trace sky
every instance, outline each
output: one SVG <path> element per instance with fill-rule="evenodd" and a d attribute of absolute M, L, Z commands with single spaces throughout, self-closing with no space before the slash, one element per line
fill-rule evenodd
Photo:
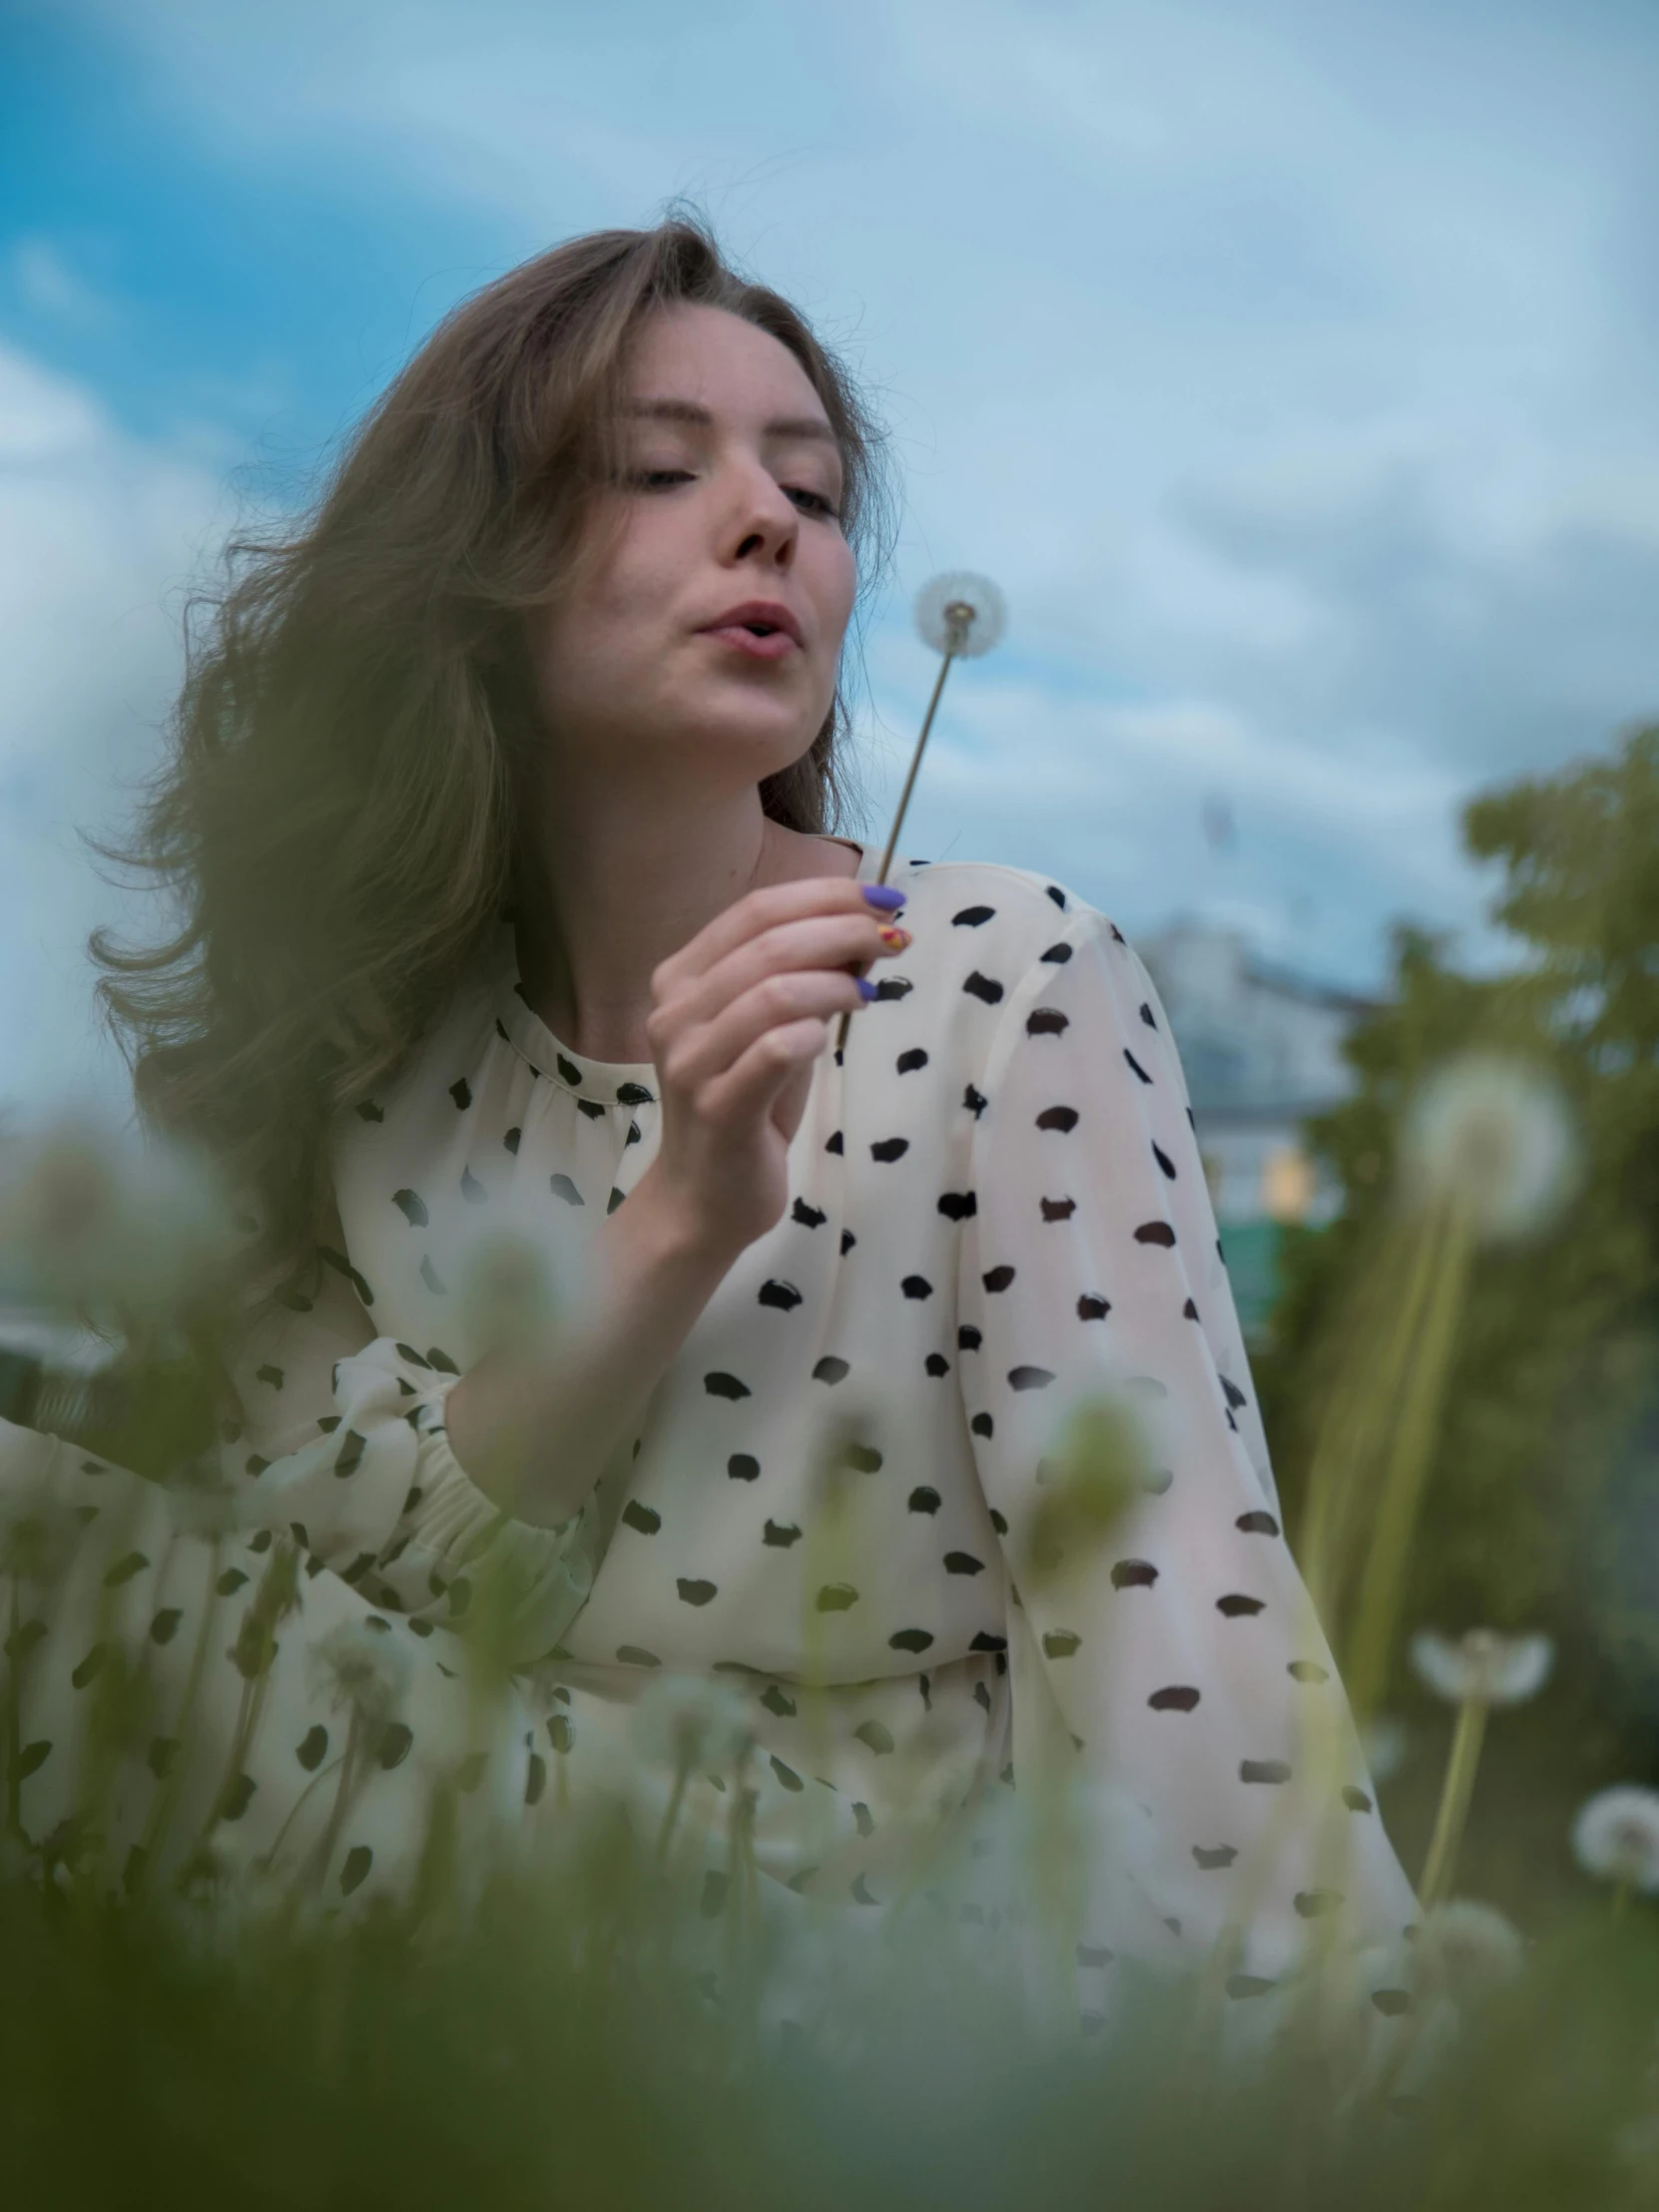
<path fill-rule="evenodd" d="M 910 854 L 1002 860 L 1058 878 L 1142 937 L 1179 913 L 1242 930 L 1264 957 L 1355 988 L 1381 986 L 1394 919 L 1445 930 L 1471 966 L 1514 956 L 1484 918 L 1493 880 L 1459 853 L 1457 810 L 1472 793 L 1603 751 L 1659 711 L 1659 9 L 1649 0 L 0 0 L 0 1096 L 35 1112 L 124 1094 L 122 1066 L 94 1023 L 85 935 L 99 921 L 148 936 L 167 916 L 86 846 L 118 833 L 161 755 L 187 597 L 236 523 L 290 504 L 447 307 L 521 259 L 581 230 L 653 222 L 676 195 L 695 198 L 740 263 L 796 299 L 862 377 L 888 427 L 904 504 L 891 570 L 869 582 L 856 833 L 881 841 L 935 666 L 909 626 L 913 590 L 940 567 L 993 575 L 1011 609 L 1006 644 L 953 676 L 900 843 Z"/>

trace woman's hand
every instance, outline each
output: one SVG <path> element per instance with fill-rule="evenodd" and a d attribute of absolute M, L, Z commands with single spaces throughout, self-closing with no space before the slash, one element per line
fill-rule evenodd
<path fill-rule="evenodd" d="M 845 878 L 810 877 L 756 890 L 727 909 L 654 973 L 648 1032 L 660 1084 L 662 1135 L 659 1154 L 625 1203 L 598 1226 L 592 1253 L 597 1267 L 579 1317 L 550 1344 L 485 1353 L 449 1390 L 444 1415 L 450 1443 L 463 1468 L 504 1510 L 536 1525 L 557 1526 L 577 1511 L 642 1409 L 738 1253 L 779 1221 L 788 1197 L 787 1151 L 804 1114 L 814 1062 L 827 1045 L 832 1020 L 867 1001 L 852 969 L 903 949 L 910 939 Z"/>
<path fill-rule="evenodd" d="M 630 1207 L 670 1219 L 690 1249 L 729 1261 L 781 1219 L 788 1196 L 787 1152 L 805 1111 L 815 1062 L 828 1045 L 831 1023 L 875 994 L 854 970 L 903 949 L 911 940 L 886 909 L 865 898 L 865 886 L 843 878 L 815 876 L 761 888 L 734 902 L 654 972 L 647 1032 L 660 1084 L 662 1131 L 659 1154 L 631 1197 Z"/>

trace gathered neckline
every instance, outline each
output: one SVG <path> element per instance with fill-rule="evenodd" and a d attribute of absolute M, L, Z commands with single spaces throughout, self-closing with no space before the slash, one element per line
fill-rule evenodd
<path fill-rule="evenodd" d="M 528 1003 L 522 992 L 515 932 L 510 914 L 503 914 L 499 924 L 495 965 L 499 983 L 494 996 L 498 1031 L 520 1052 L 534 1071 L 579 1097 L 600 1105 L 632 1108 L 657 1103 L 657 1078 L 654 1063 L 605 1061 L 575 1050 L 560 1040 Z M 851 839 L 835 838 L 828 840 L 855 847 L 860 856 L 851 881 L 870 880 L 878 857 L 877 848 Z"/>

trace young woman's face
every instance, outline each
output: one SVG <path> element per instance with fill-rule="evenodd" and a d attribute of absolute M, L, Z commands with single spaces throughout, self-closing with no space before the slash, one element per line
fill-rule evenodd
<path fill-rule="evenodd" d="M 643 326 L 631 355 L 621 429 L 624 471 L 594 517 L 604 554 L 574 592 L 531 626 L 529 641 L 539 701 L 556 750 L 569 766 L 625 776 L 696 773 L 733 790 L 786 768 L 808 750 L 830 710 L 855 587 L 854 562 L 840 527 L 841 465 L 825 409 L 795 356 L 779 341 L 729 312 L 682 304 L 659 312 Z"/>

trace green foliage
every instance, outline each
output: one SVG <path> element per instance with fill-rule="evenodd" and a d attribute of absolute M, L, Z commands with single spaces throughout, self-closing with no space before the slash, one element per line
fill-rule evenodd
<path fill-rule="evenodd" d="M 1067 2047 L 1022 2041 L 1006 2014 L 969 1998 L 927 2010 L 896 1985 L 839 2047 L 788 2035 L 756 2036 L 672 1973 L 654 1970 L 637 1931 L 657 1916 L 648 1870 L 614 1854 L 542 1884 L 504 1883 L 483 1902 L 461 1942 L 418 1939 L 395 1912 L 357 1926 L 226 1942 L 69 1882 L 45 1889 L 0 1877 L 0 1949 L 7 1975 L 0 2025 L 0 2126 L 6 2145 L 6 2202 L 21 2212 L 80 2212 L 120 2204 L 338 2212 L 474 2207 L 827 2212 L 946 2203 L 971 2212 L 1027 2202 L 1058 2212 L 1118 2203 L 1239 2212 L 1393 2212 L 1401 2205 L 1517 2212 L 1639 2212 L 1659 2178 L 1653 2067 L 1659 1925 L 1588 1914 L 1530 1959 L 1523 1979 L 1465 2007 L 1464 2028 L 1419 2089 L 1338 2111 L 1314 2050 L 1287 2049 L 1219 2068 L 1203 2057 L 1186 2000 L 1149 1986 L 1123 2032 Z"/>
<path fill-rule="evenodd" d="M 1356 1095 L 1310 1125 L 1310 1140 L 1340 1180 L 1346 1204 L 1331 1228 L 1291 1233 L 1282 1255 L 1284 1292 L 1257 1376 L 1294 1528 L 1318 1417 L 1391 1206 L 1401 1115 L 1421 1079 L 1438 1063 L 1475 1045 L 1514 1054 L 1551 1071 L 1573 1106 L 1583 1158 L 1576 1192 L 1541 1237 L 1488 1249 L 1477 1258 L 1411 1569 L 1411 1618 L 1440 1627 L 1548 1628 L 1563 1647 L 1556 1684 L 1534 1711 L 1503 1725 L 1527 1729 L 1539 1776 L 1555 1772 L 1574 1798 L 1608 1780 L 1650 1778 L 1659 1757 L 1659 727 L 1632 731 L 1616 756 L 1476 799 L 1462 818 L 1467 850 L 1504 868 L 1493 916 L 1521 940 L 1523 963 L 1502 976 L 1469 976 L 1452 965 L 1445 941 L 1405 925 L 1395 930 L 1392 995 L 1351 1038 Z"/>

